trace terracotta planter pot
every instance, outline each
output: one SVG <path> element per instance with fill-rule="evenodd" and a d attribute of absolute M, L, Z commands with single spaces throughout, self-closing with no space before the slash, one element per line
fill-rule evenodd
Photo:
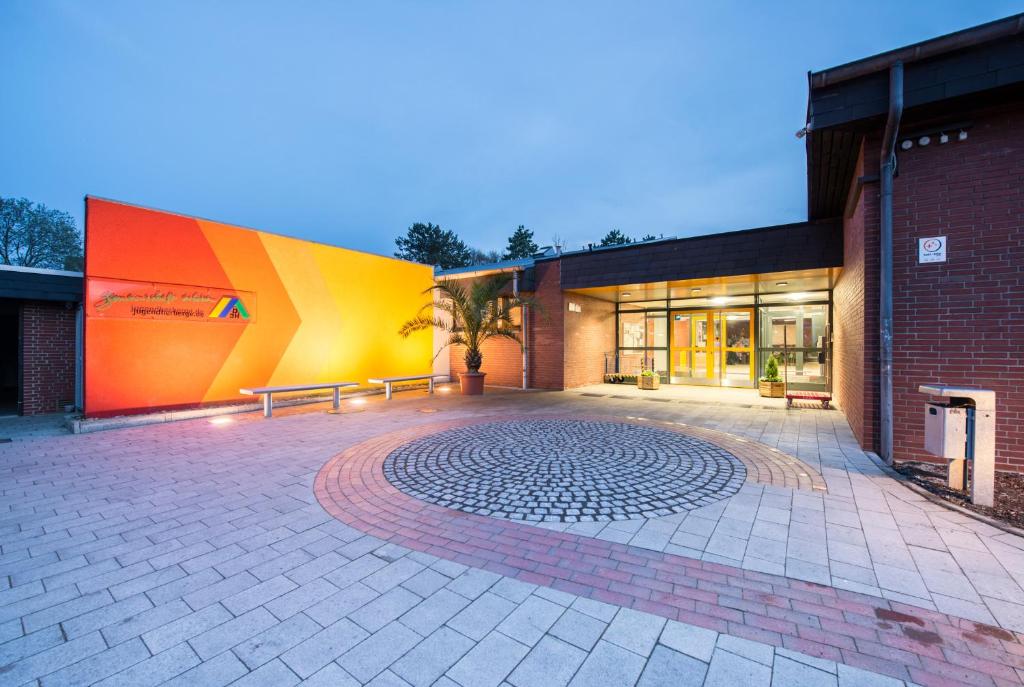
<path fill-rule="evenodd" d="M 785 386 L 784 382 L 772 382 L 761 380 L 759 384 L 760 397 L 781 398 L 785 395 Z"/>
<path fill-rule="evenodd" d="M 487 373 L 459 373 L 461 391 L 462 395 L 482 395 L 484 392 L 484 379 Z"/>
<path fill-rule="evenodd" d="M 657 390 L 660 386 L 660 378 L 657 376 L 641 376 L 643 375 L 637 377 L 637 386 L 639 389 L 652 390 Z"/>

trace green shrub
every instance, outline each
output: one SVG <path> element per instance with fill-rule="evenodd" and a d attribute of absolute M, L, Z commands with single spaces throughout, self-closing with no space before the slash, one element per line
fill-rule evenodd
<path fill-rule="evenodd" d="M 779 374 L 778 362 L 774 354 L 770 354 L 765 365 L 765 373 L 761 380 L 767 382 L 782 382 L 781 378 Z"/>

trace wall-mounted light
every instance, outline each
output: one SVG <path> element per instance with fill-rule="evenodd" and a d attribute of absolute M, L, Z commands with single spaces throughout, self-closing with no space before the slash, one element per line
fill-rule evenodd
<path fill-rule="evenodd" d="M 914 144 L 912 140 L 907 139 L 907 140 L 902 141 L 901 146 L 902 150 L 910 150 L 913 146 Z"/>
<path fill-rule="evenodd" d="M 924 135 L 926 136 L 921 136 L 918 140 L 918 144 L 922 146 L 926 146 L 930 144 L 931 140 L 930 136 Z"/>
<path fill-rule="evenodd" d="M 941 144 L 945 144 L 949 142 L 949 135 L 942 131 L 939 137 L 939 143 Z"/>
<path fill-rule="evenodd" d="M 961 129 L 958 134 L 958 139 L 959 141 L 963 141 L 967 140 L 968 136 L 968 134 L 965 130 Z"/>

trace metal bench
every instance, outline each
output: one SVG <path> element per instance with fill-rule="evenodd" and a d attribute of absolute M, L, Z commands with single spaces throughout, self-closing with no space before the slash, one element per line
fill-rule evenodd
<path fill-rule="evenodd" d="M 265 387 L 243 388 L 239 390 L 242 395 L 263 395 L 263 411 L 264 417 L 268 418 L 272 416 L 272 394 L 276 393 L 293 392 L 333 389 L 333 408 L 337 410 L 340 406 L 340 388 L 345 387 L 354 387 L 359 385 L 355 382 L 339 382 L 335 383 Z"/>
<path fill-rule="evenodd" d="M 426 374 L 420 375 L 372 378 L 367 381 L 372 384 L 384 384 L 386 399 L 389 400 L 392 398 L 392 386 L 396 383 L 427 380 L 428 384 L 429 393 L 433 394 L 434 390 L 434 379 L 438 377 L 445 377 L 448 375 L 438 374 Z"/>

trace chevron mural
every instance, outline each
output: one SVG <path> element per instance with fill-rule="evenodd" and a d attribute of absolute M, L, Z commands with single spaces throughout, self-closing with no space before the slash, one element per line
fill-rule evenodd
<path fill-rule="evenodd" d="M 216 404 L 252 398 L 239 395 L 240 387 L 342 381 L 364 382 L 371 376 L 412 375 L 432 370 L 432 334 L 426 331 L 402 340 L 396 333 L 402 323 L 417 312 L 424 300 L 422 292 L 432 284 L 432 267 L 88 196 L 86 200 L 86 238 L 84 360 L 85 414 L 94 417 Z"/>

